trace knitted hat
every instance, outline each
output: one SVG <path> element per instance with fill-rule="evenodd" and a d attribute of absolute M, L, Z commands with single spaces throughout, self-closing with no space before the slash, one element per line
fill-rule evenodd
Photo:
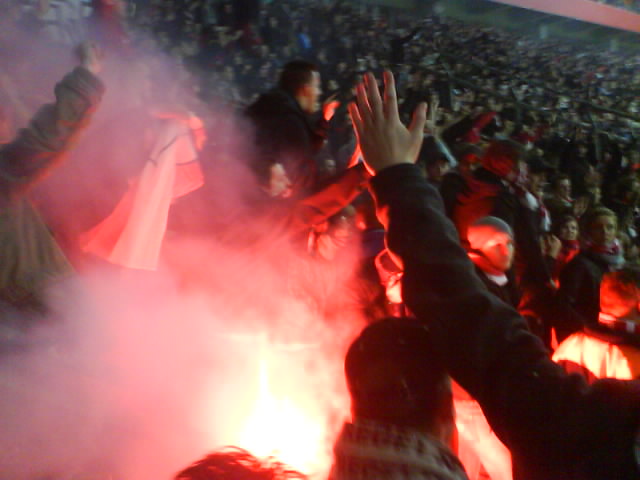
<path fill-rule="evenodd" d="M 513 239 L 513 232 L 510 226 L 506 222 L 496 217 L 488 216 L 479 219 L 469 226 L 467 232 L 467 237 L 471 250 L 481 250 L 487 242 L 491 239 L 498 233 L 503 233 L 508 235 Z"/>
<path fill-rule="evenodd" d="M 370 418 L 382 419 L 404 415 L 403 410 L 407 413 L 411 410 L 421 410 L 428 407 L 434 399 L 428 392 L 436 392 L 442 378 L 446 375 L 439 356 L 435 350 L 428 327 L 423 322 L 409 318 L 387 318 L 367 326 L 349 348 L 345 361 L 345 374 L 351 396 L 355 414 Z"/>

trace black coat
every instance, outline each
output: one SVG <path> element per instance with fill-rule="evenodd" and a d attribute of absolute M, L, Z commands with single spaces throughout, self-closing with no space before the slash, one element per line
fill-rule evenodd
<path fill-rule="evenodd" d="M 321 117 L 316 123 L 302 110 L 296 100 L 286 92 L 278 89 L 274 89 L 260 96 L 246 111 L 247 115 L 255 127 L 255 141 L 258 157 L 256 161 L 261 164 L 282 163 L 286 170 L 293 185 L 292 189 L 294 197 L 302 197 L 312 192 L 316 185 L 317 168 L 315 156 L 321 149 L 326 138 L 327 123 Z"/>
<path fill-rule="evenodd" d="M 640 425 L 640 381 L 599 380 L 589 387 L 581 377 L 568 375 L 550 359 L 540 340 L 528 331 L 525 321 L 514 309 L 496 298 L 484 288 L 474 271 L 473 265 L 460 245 L 454 226 L 444 215 L 442 203 L 436 190 L 425 181 L 418 168 L 412 165 L 398 165 L 378 173 L 371 181 L 379 212 L 388 230 L 388 247 L 402 259 L 404 265 L 403 288 L 404 301 L 418 319 L 428 323 L 446 366 L 454 379 L 479 402 L 492 428 L 509 449 L 528 466 L 534 477 L 547 480 L 560 479 L 638 479 L 640 474 L 634 451 Z"/>
<path fill-rule="evenodd" d="M 563 269 L 559 278 L 560 286 L 557 296 L 557 310 L 555 325 L 558 341 L 563 340 L 572 333 L 580 330 L 585 326 L 597 325 L 600 308 L 600 284 L 603 274 L 610 270 L 609 265 L 602 259 L 588 251 L 580 251 Z"/>

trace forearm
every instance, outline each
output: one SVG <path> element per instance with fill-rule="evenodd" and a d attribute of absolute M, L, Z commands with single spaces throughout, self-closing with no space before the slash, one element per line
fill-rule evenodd
<path fill-rule="evenodd" d="M 366 187 L 369 177 L 363 164 L 361 164 L 348 169 L 338 177 L 330 184 L 318 192 L 300 201 L 295 208 L 292 215 L 292 219 L 293 227 L 297 229 L 304 229 L 322 222 L 339 212 L 353 201 Z"/>
<path fill-rule="evenodd" d="M 55 88 L 56 101 L 41 108 L 32 119 L 28 127 L 20 131 L 14 141 L 4 146 L 0 152 L 0 187 L 5 198 L 14 198 L 22 193 L 32 184 L 52 167 L 68 146 L 75 134 L 85 125 L 101 98 L 104 88 L 99 79 L 85 68 L 78 67 L 66 76 Z"/>

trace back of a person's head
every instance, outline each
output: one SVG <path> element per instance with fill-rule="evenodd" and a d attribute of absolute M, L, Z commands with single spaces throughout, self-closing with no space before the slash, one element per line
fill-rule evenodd
<path fill-rule="evenodd" d="M 444 396 L 449 394 L 449 380 L 439 356 L 435 349 L 427 326 L 417 320 L 408 318 L 387 318 L 367 326 L 350 346 L 345 359 L 345 372 L 352 403 L 352 412 L 355 420 L 370 420 L 401 427 L 419 428 L 436 422 Z"/>
<path fill-rule="evenodd" d="M 628 316 L 631 313 L 637 312 L 638 304 L 640 300 L 640 267 L 634 266 L 627 266 L 619 270 L 606 273 L 603 275 L 600 285 L 600 308 L 603 313 L 619 318 Z"/>
<path fill-rule="evenodd" d="M 295 95 L 303 86 L 307 85 L 312 81 L 313 73 L 319 71 L 316 65 L 310 62 L 303 60 L 295 60 L 286 64 L 281 71 L 278 83 L 278 88 L 285 91 L 291 95 Z"/>
<path fill-rule="evenodd" d="M 306 476 L 273 459 L 261 460 L 255 457 L 247 451 L 236 447 L 228 447 L 217 452 L 212 453 L 197 461 L 177 474 L 173 480 L 275 480 L 306 479 Z"/>

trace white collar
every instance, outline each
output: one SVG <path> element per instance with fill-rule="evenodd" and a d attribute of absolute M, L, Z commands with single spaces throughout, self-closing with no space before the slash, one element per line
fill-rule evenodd
<path fill-rule="evenodd" d="M 483 272 L 488 279 L 499 286 L 503 286 L 507 284 L 508 283 L 508 279 L 506 275 L 505 274 L 495 275 L 490 274 L 485 272 Z"/>

